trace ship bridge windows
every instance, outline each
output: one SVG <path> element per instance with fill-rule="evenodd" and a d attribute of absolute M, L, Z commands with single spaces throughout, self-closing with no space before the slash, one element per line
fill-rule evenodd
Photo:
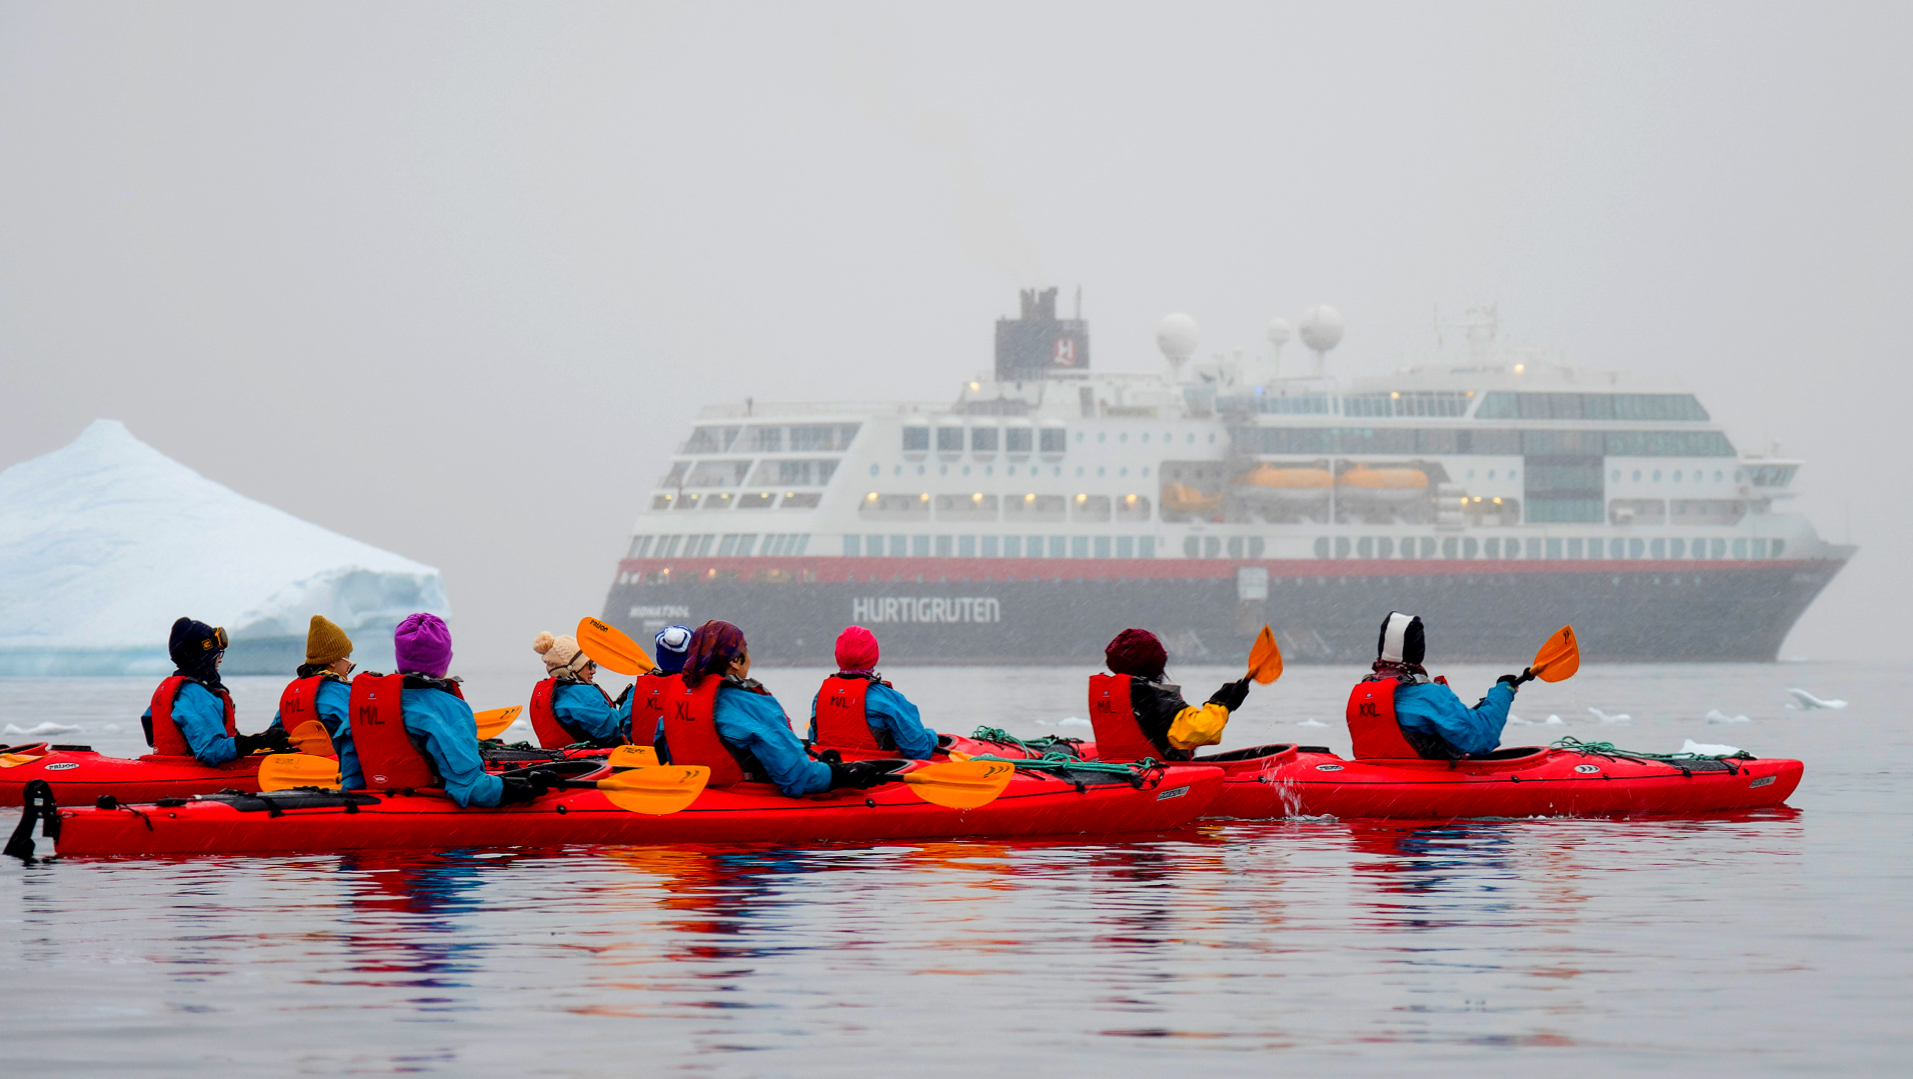
<path fill-rule="evenodd" d="M 782 452 L 784 448 L 784 427 L 754 425 L 746 428 L 740 440 L 733 445 L 736 452 Z"/>
<path fill-rule="evenodd" d="M 691 469 L 684 482 L 685 486 L 705 488 L 718 487 L 732 487 L 741 485 L 749 471 L 751 462 L 747 460 L 706 460 L 697 462 Z"/>
<path fill-rule="evenodd" d="M 1692 394 L 1631 394 L 1519 392 L 1496 391 L 1484 393 L 1476 418 L 1630 421 L 1706 422 L 1711 417 Z"/>
<path fill-rule="evenodd" d="M 704 496 L 701 507 L 707 510 L 729 510 L 734 503 L 735 495 L 729 492 L 714 492 Z"/>
<path fill-rule="evenodd" d="M 942 494 L 935 497 L 934 503 L 938 520 L 996 520 L 998 512 L 998 496 L 991 494 L 971 493 L 967 494 Z"/>
<path fill-rule="evenodd" d="M 1474 395 L 1472 391 L 1393 391 L 1387 392 L 1348 395 L 1343 398 L 1343 415 L 1359 417 L 1383 417 L 1402 416 L 1425 417 L 1459 417 L 1464 415 Z"/>
<path fill-rule="evenodd" d="M 1060 522 L 1065 519 L 1067 502 L 1065 496 L 1028 493 L 1020 496 L 1011 495 L 1004 501 L 1004 514 L 1006 521 L 1014 523 L 1031 523 Z"/>
<path fill-rule="evenodd" d="M 681 453 L 714 453 L 728 451 L 740 432 L 742 425 L 729 425 L 725 426 L 700 426 L 695 428 L 691 436 L 680 448 Z"/>
<path fill-rule="evenodd" d="M 1043 427 L 1039 432 L 1039 446 L 1041 454 L 1050 455 L 1060 455 L 1067 451 L 1067 432 L 1065 428 L 1059 427 Z"/>
<path fill-rule="evenodd" d="M 915 520 L 928 520 L 931 496 L 927 493 L 900 493 L 888 494 L 870 491 L 859 504 L 859 515 L 867 518 Z"/>
<path fill-rule="evenodd" d="M 860 425 L 855 423 L 839 424 L 816 424 L 792 425 L 789 429 L 789 449 L 796 452 L 839 452 L 848 450 L 860 429 Z"/>
<path fill-rule="evenodd" d="M 677 510 L 694 510 L 699 507 L 702 496 L 696 493 L 682 493 L 675 496 L 672 507 Z M 671 499 L 671 496 L 664 496 Z"/>
<path fill-rule="evenodd" d="M 1783 487 L 1790 483 L 1797 469 L 1795 465 L 1755 465 L 1746 470 L 1751 484 L 1755 486 L 1770 487 Z"/>
<path fill-rule="evenodd" d="M 789 492 L 784 495 L 780 503 L 781 509 L 812 509 L 820 505 L 822 494 L 815 492 Z"/>
<path fill-rule="evenodd" d="M 774 506 L 777 498 L 776 494 L 769 492 L 750 492 L 739 495 L 737 503 L 739 509 L 766 509 Z"/>
<path fill-rule="evenodd" d="M 834 459 L 808 460 L 771 460 L 760 461 L 751 482 L 758 485 L 786 487 L 795 486 L 828 486 L 839 462 Z"/>
<path fill-rule="evenodd" d="M 690 467 L 690 462 L 674 462 L 671 468 L 659 481 L 657 486 L 661 488 L 675 488 L 682 485 Z"/>
<path fill-rule="evenodd" d="M 1079 493 L 1073 497 L 1070 512 L 1071 520 L 1078 523 L 1106 523 L 1111 520 L 1112 508 L 1112 498 L 1107 495 Z"/>
<path fill-rule="evenodd" d="M 930 429 L 926 426 L 904 426 L 902 430 L 902 452 L 907 453 L 927 453 L 930 446 Z"/>

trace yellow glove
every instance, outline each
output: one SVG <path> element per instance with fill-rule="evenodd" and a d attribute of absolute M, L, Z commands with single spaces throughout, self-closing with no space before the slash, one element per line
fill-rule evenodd
<path fill-rule="evenodd" d="M 1201 746 L 1218 744 L 1231 714 L 1225 706 L 1215 703 L 1208 703 L 1198 707 L 1188 707 L 1177 714 L 1168 731 L 1168 742 L 1178 750 L 1189 751 Z"/>

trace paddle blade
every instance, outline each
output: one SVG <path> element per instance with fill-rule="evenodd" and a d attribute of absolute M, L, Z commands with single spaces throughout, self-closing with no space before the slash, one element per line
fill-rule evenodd
<path fill-rule="evenodd" d="M 288 733 L 288 738 L 298 752 L 323 757 L 332 757 L 336 755 L 329 733 L 319 720 L 306 720 Z"/>
<path fill-rule="evenodd" d="M 341 782 L 338 762 L 330 758 L 303 753 L 270 754 L 262 758 L 257 778 L 260 791 L 272 791 L 303 787 L 338 788 Z"/>
<path fill-rule="evenodd" d="M 1282 656 L 1269 626 L 1265 625 L 1257 637 L 1250 651 L 1247 674 L 1258 684 L 1269 684 L 1278 679 L 1283 671 Z"/>
<path fill-rule="evenodd" d="M 482 741 L 496 738 L 516 720 L 522 711 L 522 706 L 513 706 L 476 713 L 475 717 L 478 739 Z"/>
<path fill-rule="evenodd" d="M 657 766 L 661 763 L 654 748 L 650 746 L 624 745 L 614 748 L 608 756 L 608 763 L 614 768 L 631 768 Z"/>
<path fill-rule="evenodd" d="M 614 673 L 631 676 L 647 674 L 656 667 L 649 653 L 623 632 L 595 618 L 585 617 L 578 625 L 576 635 L 580 648 L 598 665 Z"/>
<path fill-rule="evenodd" d="M 896 776 L 911 786 L 917 795 L 927 802 L 941 806 L 958 809 L 974 808 L 989 804 L 1001 794 L 1015 774 L 1015 766 L 1007 762 L 969 761 L 932 764 Z"/>
<path fill-rule="evenodd" d="M 615 805 L 628 811 L 651 815 L 663 815 L 675 813 L 689 806 L 705 788 L 711 772 L 706 766 L 652 766 L 632 768 L 597 781 L 597 788 Z"/>
<path fill-rule="evenodd" d="M 1572 676 L 1578 669 L 1580 657 L 1576 640 L 1571 626 L 1564 626 L 1548 639 L 1537 653 L 1530 669 L 1534 676 L 1542 681 L 1557 682 Z"/>

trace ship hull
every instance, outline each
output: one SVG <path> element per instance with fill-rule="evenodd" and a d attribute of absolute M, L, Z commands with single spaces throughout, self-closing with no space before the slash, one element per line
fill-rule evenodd
<path fill-rule="evenodd" d="M 1126 626 L 1144 626 L 1159 633 L 1180 663 L 1239 661 L 1264 622 L 1273 627 L 1288 662 L 1364 663 L 1373 657 L 1377 626 L 1390 610 L 1413 611 L 1440 628 L 1443 654 L 1451 659 L 1506 662 L 1566 623 L 1574 625 L 1584 656 L 1592 661 L 1771 662 L 1797 619 L 1844 565 L 1844 559 L 1749 561 L 1477 561 L 1460 570 L 1452 561 L 1294 561 L 762 558 L 625 562 L 607 600 L 605 619 L 643 640 L 665 625 L 723 618 L 746 629 L 757 661 L 782 665 L 829 665 L 836 633 L 853 622 L 875 630 L 891 664 L 1047 664 L 1100 662 L 1106 641 Z"/>

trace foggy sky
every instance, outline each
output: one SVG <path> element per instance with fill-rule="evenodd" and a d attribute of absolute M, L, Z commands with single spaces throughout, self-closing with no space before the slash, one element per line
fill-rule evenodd
<path fill-rule="evenodd" d="M 1913 291 L 1913 74 L 1904 58 L 1913 7 L 1823 4 L 1080 5 L 920 5 L 28 4 L 0 3 L 0 466 L 56 449 L 102 415 L 211 478 L 314 522 L 444 569 L 461 666 L 540 671 L 530 637 L 598 612 L 642 500 L 701 404 L 743 399 L 945 399 L 990 362 L 993 324 L 1029 285 L 1081 286 L 1098 369 L 1158 370 L 1152 325 L 1178 308 L 1202 323 L 1202 351 L 1261 346 L 1266 321 L 1332 302 L 1349 324 L 1333 366 L 1344 375 L 1384 372 L 1431 343 L 1432 310 L 1498 301 L 1506 334 L 1587 364 L 1674 376 L 1694 390 L 1738 445 L 1804 456 L 1797 505 L 1835 542 L 1850 533 L 1862 552 L 1801 622 L 1782 654 L 1883 657 L 1904 651 L 1878 610 L 1908 595 L 1906 304 Z"/>

